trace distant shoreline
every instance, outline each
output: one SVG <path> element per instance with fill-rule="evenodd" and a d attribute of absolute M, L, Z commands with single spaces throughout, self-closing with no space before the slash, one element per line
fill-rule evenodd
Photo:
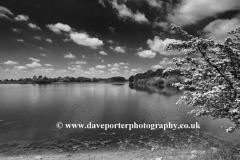
<path fill-rule="evenodd" d="M 102 81 L 98 81 L 100 82 L 59 82 L 45 83 L 48 84 L 55 84 L 70 83 L 127 83 L 128 81 L 123 82 L 121 81 L 108 82 Z M 0 84 L 40 84 L 38 83 L 24 82 L 15 82 L 17 81 L 11 82 L 12 81 L 8 82 L 4 81 L 0 81 Z"/>

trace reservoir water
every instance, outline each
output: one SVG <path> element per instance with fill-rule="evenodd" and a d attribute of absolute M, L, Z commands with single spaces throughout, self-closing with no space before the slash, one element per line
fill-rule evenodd
<path fill-rule="evenodd" d="M 123 85 L 113 85 L 110 83 L 60 83 L 58 84 L 40 85 L 24 84 L 26 85 L 14 84 L 4 84 L 0 85 L 0 143 L 15 141 L 30 141 L 43 139 L 47 137 L 64 137 L 67 139 L 83 137 L 92 138 L 97 137 L 102 134 L 109 134 L 130 135 L 130 131 L 124 129 L 114 130 L 114 132 L 110 130 L 106 132 L 88 129 L 58 129 L 55 123 L 62 122 L 63 124 L 70 123 L 86 124 L 90 122 L 97 124 L 114 124 L 118 123 L 127 124 L 133 124 L 134 122 L 140 124 L 146 123 L 151 124 L 161 124 L 170 122 L 180 124 L 200 123 L 200 127 L 199 131 L 210 133 L 224 139 L 236 142 L 240 142 L 240 133 L 238 129 L 232 134 L 226 133 L 220 126 L 232 126 L 233 124 L 226 119 L 213 120 L 209 117 L 196 118 L 186 113 L 191 109 L 185 105 L 174 105 L 183 93 L 173 89 L 161 89 L 153 87 L 137 87 L 129 86 L 127 82 Z M 136 129 L 135 133 L 139 132 Z M 150 129 L 148 132 L 151 133 Z"/>

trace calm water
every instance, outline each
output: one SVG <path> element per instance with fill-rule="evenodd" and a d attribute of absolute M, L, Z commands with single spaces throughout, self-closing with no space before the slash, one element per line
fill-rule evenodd
<path fill-rule="evenodd" d="M 95 83 L 71 83 L 67 84 L 33 85 L 4 84 L 0 85 L 0 142 L 23 140 L 31 140 L 40 139 L 49 135 L 56 136 L 65 135 L 70 138 L 78 133 L 84 133 L 91 136 L 95 136 L 96 132 L 90 134 L 90 130 L 70 129 L 56 129 L 56 122 L 71 123 L 86 123 L 90 122 L 95 123 L 128 123 L 130 124 L 135 122 L 140 123 L 165 123 L 169 122 L 176 123 L 192 123 L 199 122 L 201 125 L 201 131 L 209 132 L 213 134 L 229 140 L 239 141 L 240 134 L 239 130 L 232 134 L 228 134 L 219 127 L 223 125 L 231 126 L 232 124 L 227 120 L 212 120 L 206 117 L 200 118 L 196 118 L 187 114 L 189 108 L 184 105 L 176 106 L 175 103 L 180 97 L 182 93 L 175 90 L 165 90 L 152 87 L 145 88 L 143 87 L 130 87 L 127 83 L 124 85 L 118 85 Z M 122 134 L 129 132 L 126 130 L 122 130 Z M 84 136 L 84 134 L 77 134 L 80 136 Z"/>

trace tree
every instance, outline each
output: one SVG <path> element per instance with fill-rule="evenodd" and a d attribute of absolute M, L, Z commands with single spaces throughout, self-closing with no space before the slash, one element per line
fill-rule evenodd
<path fill-rule="evenodd" d="M 179 100 L 177 104 L 185 102 L 188 106 L 196 108 L 189 113 L 199 116 L 209 115 L 213 117 L 213 119 L 218 118 L 226 118 L 233 122 L 236 126 L 232 127 L 222 127 L 228 132 L 232 132 L 236 129 L 240 129 L 240 28 L 227 33 L 232 37 L 226 38 L 224 42 L 216 41 L 210 38 L 206 39 L 200 38 L 196 38 L 184 31 L 179 26 L 172 25 L 172 29 L 176 30 L 186 37 L 189 40 L 178 42 L 174 42 L 167 45 L 165 49 L 168 50 L 182 50 L 186 51 L 186 57 L 182 58 L 174 58 L 175 65 L 174 68 L 168 68 L 163 72 L 170 73 L 176 71 L 180 71 L 185 77 L 185 83 L 177 83 L 174 85 L 180 87 L 180 89 L 184 89 L 194 87 L 195 91 L 184 91 L 184 95 Z"/>

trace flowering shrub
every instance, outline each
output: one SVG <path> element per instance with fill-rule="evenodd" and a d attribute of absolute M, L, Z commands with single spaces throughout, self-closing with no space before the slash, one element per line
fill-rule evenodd
<path fill-rule="evenodd" d="M 168 44 L 165 49 L 168 50 L 181 50 L 186 51 L 186 57 L 182 58 L 174 58 L 175 65 L 174 68 L 168 68 L 163 72 L 169 73 L 177 71 L 180 71 L 186 78 L 184 83 L 177 83 L 174 85 L 181 88 L 179 89 L 194 88 L 196 89 L 193 91 L 185 91 L 183 95 L 176 104 L 185 103 L 191 107 L 196 108 L 189 113 L 199 116 L 209 115 L 213 117 L 213 119 L 218 118 L 226 118 L 235 123 L 235 127 L 222 127 L 228 132 L 233 132 L 235 129 L 240 128 L 240 28 L 227 33 L 233 36 L 233 38 L 227 37 L 224 42 L 215 41 L 210 38 L 207 39 L 194 37 L 181 29 L 179 26 L 171 25 L 172 29 L 176 30 L 188 39 L 187 41 L 175 42 Z"/>

